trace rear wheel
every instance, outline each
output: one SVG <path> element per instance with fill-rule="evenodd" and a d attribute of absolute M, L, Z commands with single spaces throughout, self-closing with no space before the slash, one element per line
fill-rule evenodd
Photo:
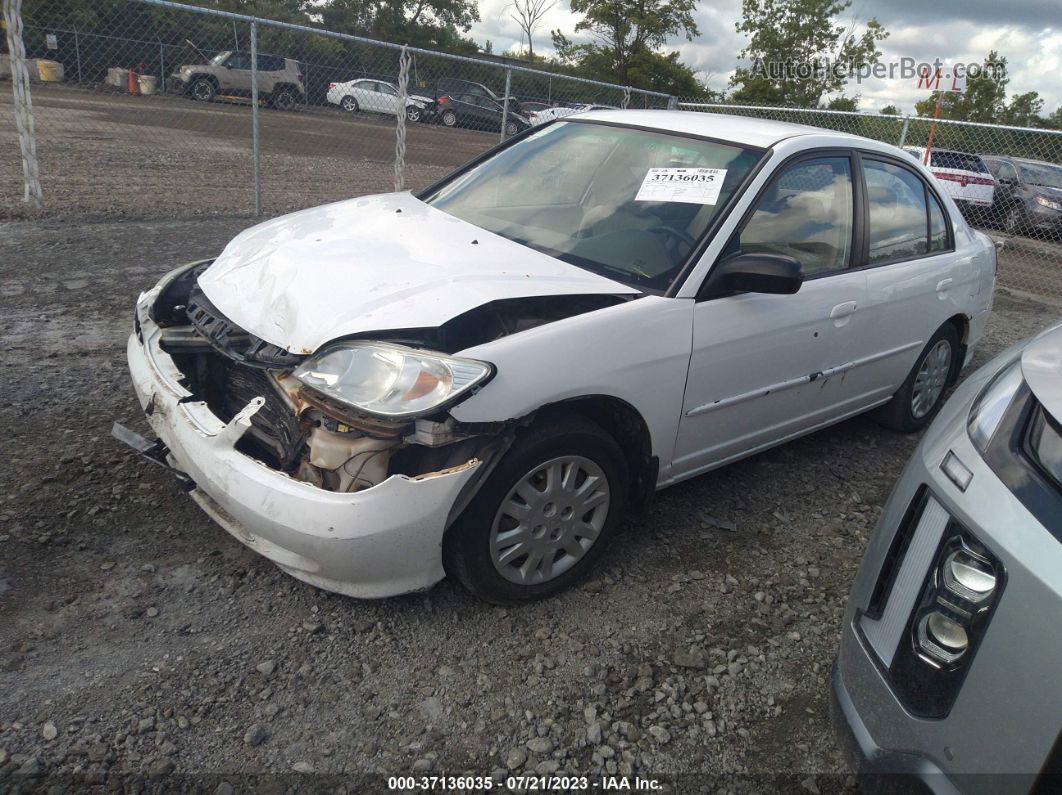
<path fill-rule="evenodd" d="M 509 121 L 506 126 L 506 130 L 505 131 L 507 136 L 511 136 L 516 135 L 519 130 L 518 126 L 514 121 Z"/>
<path fill-rule="evenodd" d="M 445 110 L 441 116 L 441 122 L 444 126 L 453 127 L 457 125 L 457 118 L 455 113 L 451 110 Z"/>
<path fill-rule="evenodd" d="M 282 111 L 288 111 L 293 110 L 297 103 L 297 97 L 291 88 L 283 87 L 276 90 L 272 97 L 272 103 L 275 108 Z"/>
<path fill-rule="evenodd" d="M 874 418 L 887 427 L 904 432 L 912 432 L 921 429 L 930 422 L 944 401 L 946 390 L 958 366 L 959 338 L 955 326 L 948 322 L 936 332 L 926 345 L 904 383 L 889 402 L 875 411 Z"/>
<path fill-rule="evenodd" d="M 352 96 L 344 96 L 340 102 L 340 106 L 345 112 L 354 113 L 360 109 L 357 100 Z"/>
<path fill-rule="evenodd" d="M 515 603 L 545 598 L 567 588 L 584 575 L 603 552 L 625 513 L 628 476 L 624 455 L 615 440 L 596 424 L 577 415 L 565 415 L 533 426 L 517 440 L 443 541 L 446 569 L 479 598 L 498 603 Z"/>

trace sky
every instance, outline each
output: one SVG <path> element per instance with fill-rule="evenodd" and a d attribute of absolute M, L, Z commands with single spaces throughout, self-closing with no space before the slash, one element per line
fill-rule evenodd
<path fill-rule="evenodd" d="M 891 34 L 880 46 L 883 63 L 910 56 L 920 62 L 938 59 L 945 64 L 979 62 L 994 48 L 1008 60 L 1008 95 L 1036 90 L 1044 100 L 1044 114 L 1062 105 L 1062 0 L 855 0 L 839 20 L 840 24 L 862 23 L 875 16 Z M 691 43 L 680 37 L 668 42 L 667 50 L 680 50 L 682 60 L 714 89 L 724 90 L 748 39 L 734 29 L 740 14 L 741 0 L 716 0 L 698 3 L 695 16 L 700 33 Z M 914 103 L 926 96 L 926 90 L 917 88 L 915 80 L 869 78 L 859 85 L 850 80 L 846 94 L 860 94 L 860 110 L 877 110 L 891 103 L 905 112 L 914 112 Z M 468 32 L 481 47 L 489 39 L 496 54 L 521 44 L 521 30 L 512 17 L 511 0 L 480 0 L 481 21 Z M 573 35 L 579 16 L 570 12 L 568 0 L 557 0 L 534 34 L 534 48 L 537 53 L 550 54 L 550 30 L 559 28 L 573 40 L 589 40 L 585 34 Z"/>

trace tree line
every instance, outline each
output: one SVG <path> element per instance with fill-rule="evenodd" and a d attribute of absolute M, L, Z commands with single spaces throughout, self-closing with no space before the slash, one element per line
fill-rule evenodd
<path fill-rule="evenodd" d="M 852 72 L 869 70 L 882 63 L 880 45 L 890 34 L 877 19 L 844 21 L 852 0 L 743 0 L 736 31 L 749 38 L 725 89 L 715 90 L 668 45 L 677 39 L 691 41 L 700 34 L 694 15 L 697 0 L 513 0 L 509 9 L 527 42 L 498 59 L 489 40 L 480 46 L 468 33 L 480 17 L 477 0 L 183 0 L 187 3 L 449 53 L 528 63 L 543 71 L 662 92 L 684 100 L 834 110 L 860 110 L 860 96 L 849 92 Z M 125 0 L 38 0 L 24 9 L 28 24 L 27 44 L 40 55 L 44 40 L 36 41 L 32 21 L 73 26 L 87 32 L 149 31 L 161 40 L 210 46 L 219 42 L 242 46 L 239 30 L 221 18 L 185 14 Z M 969 78 L 965 93 L 944 95 L 941 111 L 942 118 L 1019 126 L 1062 129 L 1062 107 L 1049 112 L 1036 91 L 1007 95 L 1006 58 L 994 50 L 986 55 L 981 75 Z M 396 56 L 323 36 L 293 37 L 280 29 L 260 26 L 261 50 L 294 57 L 316 67 L 312 76 L 318 87 L 351 72 L 383 76 L 397 72 Z M 545 55 L 535 52 L 533 41 L 547 11 L 560 1 L 579 17 L 573 31 L 549 30 L 553 53 Z M 420 58 L 416 77 L 423 82 L 448 70 L 456 77 L 452 62 Z M 554 86 L 524 76 L 519 79 L 521 96 L 552 99 Z M 459 76 L 488 83 L 496 91 L 498 70 L 462 65 Z M 932 116 L 937 100 L 929 94 L 915 106 L 918 116 Z M 620 95 L 584 97 L 599 102 L 619 102 Z M 895 104 L 878 109 L 882 115 L 899 115 Z M 787 68 L 773 71 L 766 66 L 782 64 Z M 121 53 L 128 60 L 137 53 Z"/>

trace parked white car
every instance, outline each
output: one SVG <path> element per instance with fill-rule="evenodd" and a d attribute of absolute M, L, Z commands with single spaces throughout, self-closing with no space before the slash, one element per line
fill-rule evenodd
<path fill-rule="evenodd" d="M 558 105 L 541 110 L 528 113 L 528 118 L 532 125 L 535 126 L 579 113 L 595 110 L 615 110 L 614 106 L 587 104 L 582 104 L 575 106 L 566 106 Z"/>
<path fill-rule="evenodd" d="M 929 169 L 947 192 L 965 213 L 980 211 L 984 212 L 992 204 L 996 186 L 996 182 L 985 161 L 976 154 L 934 148 L 930 154 Z M 906 151 L 922 163 L 925 158 L 925 147 L 905 147 Z"/>
<path fill-rule="evenodd" d="M 362 111 L 397 116 L 400 108 L 399 91 L 396 86 L 386 81 L 373 79 L 360 79 L 339 83 L 330 83 L 326 97 L 327 101 L 350 113 Z M 405 112 L 407 119 L 414 122 L 419 121 L 425 108 L 432 102 L 431 98 L 414 95 L 408 95 L 405 102 Z"/>
<path fill-rule="evenodd" d="M 992 241 L 970 228 L 926 170 L 896 147 L 855 136 L 786 123 L 673 111 L 598 111 L 553 124 L 515 140 L 420 192 L 366 196 L 279 217 L 242 232 L 213 260 L 180 266 L 139 298 L 127 353 L 134 384 L 157 443 L 115 429 L 139 450 L 176 470 L 196 501 L 228 532 L 302 581 L 353 596 L 380 597 L 426 588 L 449 573 L 485 599 L 503 602 L 542 598 L 574 583 L 604 551 L 627 509 L 643 507 L 654 491 L 871 409 L 890 426 L 913 431 L 928 422 L 982 334 L 991 306 L 996 261 Z"/>

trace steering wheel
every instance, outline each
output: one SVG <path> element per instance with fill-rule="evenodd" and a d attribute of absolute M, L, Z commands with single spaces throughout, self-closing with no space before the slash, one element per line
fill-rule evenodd
<path fill-rule="evenodd" d="M 665 234 L 685 244 L 692 250 L 696 247 L 697 243 L 695 239 L 686 232 L 668 224 L 658 224 L 647 230 L 654 234 Z"/>

